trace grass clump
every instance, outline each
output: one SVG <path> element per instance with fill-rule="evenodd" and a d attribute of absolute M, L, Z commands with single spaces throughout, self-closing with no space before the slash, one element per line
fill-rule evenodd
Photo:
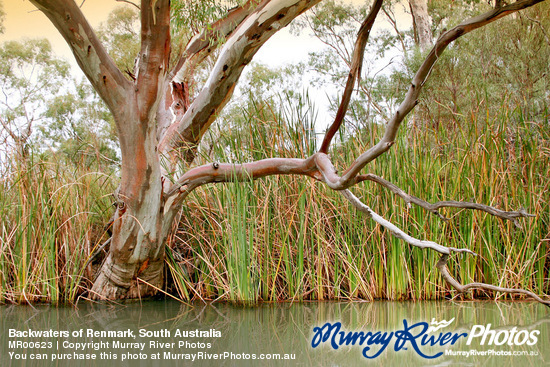
<path fill-rule="evenodd" d="M 74 165 L 64 166 L 60 161 L 46 155 L 36 155 L 29 153 L 23 157 L 16 156 L 13 164 L 4 166 L 0 186 L 0 303 L 23 303 L 46 302 L 55 303 L 74 302 L 84 289 L 89 285 L 93 275 L 92 265 L 84 267 L 96 245 L 104 235 L 103 226 L 109 215 L 109 198 L 105 196 L 112 188 L 111 178 L 106 174 Z"/>

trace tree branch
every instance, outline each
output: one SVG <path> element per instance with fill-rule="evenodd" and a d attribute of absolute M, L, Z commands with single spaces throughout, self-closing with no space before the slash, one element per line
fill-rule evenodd
<path fill-rule="evenodd" d="M 416 105 L 420 91 L 429 77 L 432 69 L 438 58 L 450 43 L 467 33 L 493 22 L 505 16 L 534 5 L 545 0 L 521 0 L 509 5 L 489 11 L 481 15 L 469 19 L 456 26 L 439 37 L 436 43 L 418 70 L 404 99 L 397 111 L 387 125 L 383 138 L 374 146 L 358 157 L 348 169 L 343 173 L 340 185 L 343 187 L 357 176 L 363 167 L 376 158 L 387 151 L 394 144 L 394 140 L 401 123 Z"/>
<path fill-rule="evenodd" d="M 448 271 L 447 264 L 449 256 L 452 252 L 464 252 L 476 256 L 476 254 L 468 249 L 459 249 L 451 247 L 446 247 L 431 241 L 423 241 L 410 236 L 405 233 L 400 229 L 373 211 L 348 190 L 343 190 L 339 192 L 354 206 L 360 211 L 367 215 L 377 223 L 388 230 L 396 237 L 416 247 L 431 249 L 441 254 L 440 260 L 437 262 L 436 266 L 447 283 L 461 293 L 464 293 L 471 289 L 475 288 L 497 292 L 523 294 L 532 298 L 545 305 L 550 307 L 550 301 L 544 300 L 534 293 L 526 290 L 520 289 L 505 288 L 483 283 L 470 283 L 462 286 L 457 280 L 452 277 Z"/>
<path fill-rule="evenodd" d="M 342 98 L 335 118 L 332 124 L 327 131 L 321 146 L 318 152 L 326 153 L 334 136 L 338 131 L 344 120 L 355 85 L 355 81 L 360 82 L 361 72 L 363 60 L 366 44 L 368 40 L 370 32 L 381 7 L 383 0 L 376 0 L 371 9 L 368 15 L 362 24 L 358 33 L 352 58 L 350 70 Z"/>
<path fill-rule="evenodd" d="M 446 247 L 431 241 L 423 241 L 410 236 L 394 225 L 376 213 L 369 207 L 363 203 L 354 195 L 347 189 L 339 192 L 354 206 L 360 211 L 367 215 L 377 223 L 388 230 L 396 237 L 416 247 L 423 248 L 428 248 L 440 253 L 448 255 L 452 252 L 466 252 L 471 254 L 477 256 L 475 253 L 468 249 L 459 249 L 451 247 Z"/>
<path fill-rule="evenodd" d="M 539 302 L 549 307 L 550 307 L 550 301 L 544 300 L 534 293 L 530 291 L 522 289 L 505 288 L 483 283 L 470 283 L 463 285 L 456 280 L 449 272 L 447 266 L 449 255 L 447 254 L 442 254 L 439 261 L 437 262 L 436 266 L 446 282 L 460 293 L 465 293 L 472 289 L 479 289 L 512 294 L 523 294 L 534 299 Z"/>
<path fill-rule="evenodd" d="M 234 182 L 252 180 L 272 175 L 290 175 L 288 174 L 303 175 L 318 178 L 316 175 L 317 171 L 313 157 L 305 159 L 291 158 L 271 158 L 242 164 L 214 163 L 193 168 L 188 171 L 166 192 L 165 196 L 170 197 L 184 191 L 189 191 L 190 187 L 195 188 L 209 183 Z"/>
<path fill-rule="evenodd" d="M 272 175 L 305 175 L 326 183 L 330 187 L 330 181 L 338 181 L 336 174 L 330 161 L 324 153 L 317 153 L 306 159 L 274 158 L 241 164 L 227 164 L 214 163 L 194 168 L 190 170 L 179 179 L 165 194 L 165 212 L 179 205 L 191 191 L 200 186 L 210 183 L 233 182 L 252 180 Z M 473 288 L 477 288 L 499 292 L 524 294 L 550 307 L 550 301 L 545 301 L 531 291 L 499 287 L 482 283 L 471 283 L 463 286 L 450 275 L 446 267 L 448 256 L 452 253 L 467 253 L 477 256 L 472 250 L 444 246 L 432 241 L 420 240 L 409 235 L 376 213 L 369 207 L 363 203 L 347 189 L 338 190 L 352 205 L 389 231 L 396 237 L 403 240 L 413 246 L 424 249 L 430 249 L 442 254 L 441 259 L 436 265 L 444 278 L 452 287 L 463 293 Z M 373 181 L 382 185 L 401 197 L 407 202 L 411 202 L 436 213 L 438 208 L 445 207 L 454 207 L 481 210 L 498 217 L 515 221 L 517 217 L 530 216 L 523 211 L 515 212 L 506 212 L 484 205 L 451 201 L 447 201 L 431 204 L 408 194 L 391 183 L 375 175 L 361 175 L 356 177 L 356 183 L 367 180 Z"/>
<path fill-rule="evenodd" d="M 118 2 L 126 3 L 135 7 L 139 10 L 141 10 L 140 6 L 135 3 L 131 2 L 133 1 L 125 0 L 114 0 Z"/>
<path fill-rule="evenodd" d="M 233 93 L 234 88 L 244 68 L 260 48 L 270 37 L 296 17 L 320 1 L 320 0 L 274 0 L 262 2 L 241 24 L 231 35 L 222 49 L 219 57 L 204 87 L 180 121 L 176 122 L 169 127 L 159 143 L 159 152 L 166 153 L 179 145 L 183 146 L 185 150 L 193 150 L 217 115 L 229 100 Z"/>
<path fill-rule="evenodd" d="M 242 5 L 228 11 L 225 17 L 211 24 L 190 40 L 178 62 L 170 73 L 170 79 L 178 83 L 186 82 L 196 65 L 200 64 L 208 55 L 221 44 L 221 40 L 231 34 L 254 9 L 254 6 L 259 4 L 261 0 L 248 0 Z"/>
<path fill-rule="evenodd" d="M 535 217 L 522 209 L 515 211 L 505 211 L 486 205 L 471 202 L 449 201 L 441 201 L 432 204 L 407 193 L 392 183 L 374 174 L 359 175 L 349 182 L 349 186 L 342 188 L 338 184 L 341 180 L 328 156 L 323 153 L 317 153 L 305 159 L 273 158 L 242 164 L 214 163 L 194 168 L 185 173 L 166 193 L 167 198 L 177 193 L 179 189 L 184 185 L 195 188 L 208 183 L 233 182 L 255 179 L 272 175 L 288 174 L 305 175 L 324 183 L 330 188 L 339 191 L 345 190 L 349 187 L 364 181 L 372 181 L 388 189 L 400 197 L 408 204 L 413 203 L 431 212 L 444 220 L 448 220 L 437 211 L 441 208 L 450 207 L 465 209 L 479 210 L 500 218 L 514 222 L 516 226 L 521 227 L 516 219 L 524 217 Z"/>
<path fill-rule="evenodd" d="M 178 59 L 176 66 L 169 73 L 167 79 L 168 83 L 165 84 L 163 96 L 159 104 L 159 108 L 157 114 L 157 133 L 159 142 L 171 123 L 178 123 L 182 118 L 189 107 L 188 103 L 182 103 L 181 98 L 177 91 L 187 89 L 189 81 L 196 67 L 217 48 L 222 43 L 221 40 L 230 35 L 254 9 L 254 5 L 258 4 L 261 0 L 249 0 L 241 6 L 229 11 L 225 17 L 211 24 L 190 40 L 182 54 Z"/>
<path fill-rule="evenodd" d="M 35 6 L 47 16 L 63 37 L 71 49 L 78 64 L 111 111 L 116 116 L 120 115 L 120 110 L 124 108 L 128 93 L 131 89 L 131 84 L 117 67 L 102 45 L 81 11 L 73 0 L 30 0 Z"/>
<path fill-rule="evenodd" d="M 439 213 L 438 209 L 448 207 L 466 209 L 479 210 L 500 218 L 512 221 L 516 227 L 521 227 L 516 218 L 529 217 L 534 217 L 535 215 L 527 213 L 524 209 L 520 209 L 517 211 L 505 211 L 489 206 L 470 202 L 450 201 L 440 201 L 432 204 L 412 195 L 408 194 L 394 184 L 380 177 L 373 174 L 367 174 L 365 175 L 360 175 L 361 181 L 366 180 L 375 182 L 391 191 L 402 198 L 407 204 L 413 203 L 431 212 L 444 220 L 449 220 L 440 213 Z"/>

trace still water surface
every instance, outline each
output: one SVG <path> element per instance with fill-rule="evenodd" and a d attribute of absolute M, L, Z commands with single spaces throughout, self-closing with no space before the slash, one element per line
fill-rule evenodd
<path fill-rule="evenodd" d="M 250 307 L 221 304 L 195 304 L 191 306 L 172 301 L 157 301 L 122 305 L 81 304 L 77 307 L 30 306 L 0 306 L 0 366 L 334 366 L 535 366 L 550 365 L 550 309 L 536 303 L 472 302 L 405 302 L 266 304 Z M 364 346 L 340 346 L 337 351 L 330 347 L 330 341 L 312 349 L 313 328 L 329 322 L 342 322 L 342 330 L 370 332 L 404 330 L 404 319 L 409 325 L 420 322 L 432 323 L 432 318 L 436 321 L 455 319 L 449 326 L 434 333 L 470 334 L 474 326 L 491 324 L 491 329 L 504 336 L 524 330 L 526 335 L 536 331 L 537 341 L 535 345 L 480 345 L 480 336 L 467 346 L 465 336 L 454 345 L 420 347 L 423 354 L 434 355 L 445 350 L 511 352 L 524 356 L 479 355 L 466 357 L 446 355 L 430 360 L 420 357 L 409 344 L 399 351 L 395 352 L 395 337 L 379 356 L 369 360 L 362 356 Z M 10 329 L 20 331 L 52 331 L 66 332 L 70 336 L 28 337 L 10 337 Z M 131 331 L 135 337 L 86 336 L 89 328 L 91 332 L 112 331 Z M 292 360 L 243 360 L 243 353 L 268 358 L 273 354 L 287 355 Z M 27 344 L 15 349 L 13 342 L 43 342 L 40 349 Z M 52 360 L 52 354 L 65 358 L 84 355 L 85 360 Z M 188 334 L 196 330 L 209 331 L 208 336 L 194 337 Z M 183 358 L 195 355 L 196 361 L 167 359 L 173 356 Z M 146 359 L 121 361 L 123 356 L 135 358 L 141 353 Z M 139 336 L 140 328 L 158 336 Z M 220 360 L 205 359 L 214 355 L 223 356 L 227 356 Z M 75 343 L 91 343 L 78 350 Z M 381 348 L 373 343 L 370 355 Z M 45 356 L 45 361 L 31 359 Z M 84 336 L 77 335 L 82 328 Z"/>

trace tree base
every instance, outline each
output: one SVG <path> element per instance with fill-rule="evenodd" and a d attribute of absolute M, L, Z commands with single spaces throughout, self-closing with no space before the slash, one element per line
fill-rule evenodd
<path fill-rule="evenodd" d="M 164 260 L 159 260 L 152 262 L 147 261 L 139 267 L 135 264 L 125 264 L 123 267 L 112 262 L 111 257 L 108 257 L 101 269 L 90 292 L 90 298 L 93 300 L 113 300 L 146 298 L 154 296 L 162 289 L 164 282 Z"/>

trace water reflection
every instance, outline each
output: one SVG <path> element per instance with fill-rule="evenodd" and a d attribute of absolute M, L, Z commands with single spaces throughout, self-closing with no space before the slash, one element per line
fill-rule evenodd
<path fill-rule="evenodd" d="M 221 304 L 196 304 L 192 306 L 170 301 L 118 305 L 81 304 L 78 308 L 41 306 L 34 308 L 23 306 L 4 306 L 0 308 L 0 366 L 70 366 L 75 364 L 87 366 L 179 366 L 183 365 L 212 366 L 349 366 L 366 364 L 371 366 L 410 365 L 426 365 L 441 366 L 454 365 L 515 366 L 519 365 L 538 366 L 550 363 L 549 336 L 550 313 L 546 307 L 533 303 L 463 302 L 459 303 L 439 302 L 308 303 L 298 304 L 266 304 L 250 307 Z M 444 331 L 469 333 L 473 326 L 491 324 L 493 330 L 510 330 L 514 329 L 539 330 L 538 343 L 533 346 L 492 346 L 466 345 L 465 339 L 448 349 L 464 351 L 470 350 L 523 351 L 533 355 L 509 357 L 497 356 L 442 356 L 434 360 L 423 359 L 410 350 L 395 352 L 390 345 L 376 360 L 366 360 L 361 354 L 362 346 L 344 346 L 335 351 L 328 346 L 311 349 L 312 328 L 330 321 L 340 321 L 345 330 L 388 331 L 403 329 L 403 318 L 410 323 L 435 320 L 450 320 L 454 318 L 454 322 Z M 9 330 L 65 330 L 71 332 L 82 329 L 121 331 L 130 329 L 137 335 L 140 328 L 151 332 L 169 330 L 171 338 L 101 338 L 84 336 L 80 338 L 9 338 Z M 111 348 L 98 351 L 88 348 L 77 352 L 93 354 L 99 359 L 101 351 L 111 357 L 117 356 L 117 360 L 76 361 L 72 360 L 51 361 L 51 353 L 69 354 L 75 351 L 63 347 L 63 341 L 84 342 L 114 341 L 146 344 L 144 350 Z M 221 355 L 226 352 L 236 355 L 273 353 L 294 355 L 295 359 L 290 361 L 225 359 L 215 361 L 206 359 L 188 361 L 164 359 L 164 352 L 181 355 L 202 352 Z M 52 349 L 22 348 L 10 348 L 9 340 L 38 341 L 52 341 Z M 187 338 L 175 336 L 176 330 L 188 332 L 213 329 L 222 333 L 220 338 Z M 135 355 L 141 352 L 147 356 L 147 360 L 120 361 L 123 354 Z M 165 343 L 175 343 L 173 348 L 151 348 L 150 340 Z M 46 362 L 29 359 L 31 355 L 45 353 L 50 360 Z M 26 355 L 27 360 L 16 360 L 8 352 Z M 178 341 L 187 341 L 186 347 L 178 348 Z M 443 346 L 432 349 L 424 348 L 437 352 L 444 351 Z M 160 361 L 150 359 L 159 352 Z M 206 348 L 201 343 L 210 343 L 210 348 Z"/>

